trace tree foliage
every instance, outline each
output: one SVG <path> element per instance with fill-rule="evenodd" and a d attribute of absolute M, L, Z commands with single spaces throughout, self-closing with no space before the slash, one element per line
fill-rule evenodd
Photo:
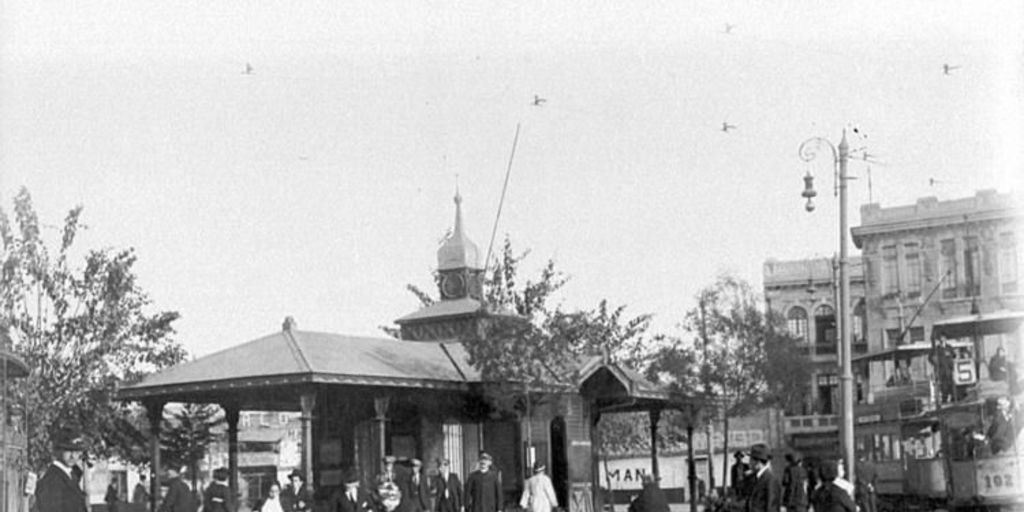
<path fill-rule="evenodd" d="M 137 257 L 131 249 L 88 250 L 81 260 L 75 257 L 74 244 L 80 225 L 81 205 L 70 210 L 65 218 L 56 250 L 47 245 L 29 193 L 24 187 L 14 199 L 13 219 L 0 210 L 0 273 L 0 316 L 12 334 L 12 348 L 32 369 L 29 377 L 14 384 L 16 402 L 25 404 L 29 433 L 29 465 L 37 467 L 48 462 L 51 437 L 63 429 L 79 429 L 85 436 L 92 454 L 103 456 L 118 454 L 129 458 L 133 448 L 145 439 L 137 427 L 132 406 L 112 400 L 118 385 L 137 380 L 144 374 L 183 361 L 186 352 L 172 339 L 177 311 L 150 311 L 151 301 L 136 281 L 134 266 Z"/>
<path fill-rule="evenodd" d="M 188 403 L 170 413 L 165 411 L 160 434 L 161 458 L 171 464 L 182 464 L 188 467 L 193 489 L 197 489 L 199 464 L 206 455 L 208 446 L 222 439 L 224 431 L 221 427 L 226 425 L 226 420 L 220 408 L 207 404 L 198 404 Z"/>

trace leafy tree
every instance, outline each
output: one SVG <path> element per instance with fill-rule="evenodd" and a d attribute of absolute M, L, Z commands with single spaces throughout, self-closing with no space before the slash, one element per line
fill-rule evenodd
<path fill-rule="evenodd" d="M 724 419 L 725 439 L 728 439 L 728 417 L 749 414 L 759 407 L 770 406 L 784 407 L 804 396 L 810 376 L 810 361 L 797 345 L 797 340 L 787 333 L 779 316 L 764 312 L 761 300 L 748 283 L 734 276 L 722 275 L 712 284 L 700 290 L 697 295 L 697 305 L 685 314 L 683 328 L 689 337 L 676 340 L 656 357 L 649 372 L 704 397 L 708 402 L 718 404 Z"/>
<path fill-rule="evenodd" d="M 138 427 L 136 407 L 112 399 L 119 384 L 138 380 L 143 374 L 181 362 L 186 353 L 172 338 L 177 311 L 150 311 L 151 301 L 136 281 L 134 266 L 137 257 L 132 250 L 88 250 L 81 262 L 74 257 L 73 245 L 80 226 L 81 205 L 68 211 L 56 250 L 47 246 L 29 192 L 23 187 L 14 200 L 13 220 L 0 209 L 0 319 L 14 334 L 11 348 L 31 367 L 31 375 L 13 384 L 16 402 L 25 403 L 29 430 L 28 464 L 38 468 L 49 461 L 50 439 L 64 428 L 83 431 L 92 454 L 100 456 L 118 455 L 134 461 L 145 438 Z"/>
<path fill-rule="evenodd" d="M 197 489 L 199 464 L 206 455 L 208 446 L 223 439 L 224 430 L 220 427 L 226 426 L 226 420 L 219 408 L 213 405 L 188 403 L 170 413 L 165 411 L 160 435 L 161 455 L 163 460 L 179 462 L 187 466 L 191 475 L 192 489 Z"/>

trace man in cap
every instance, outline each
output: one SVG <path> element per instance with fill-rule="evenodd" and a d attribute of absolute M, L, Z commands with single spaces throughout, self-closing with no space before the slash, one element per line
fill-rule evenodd
<path fill-rule="evenodd" d="M 773 473 L 770 462 L 771 456 L 766 445 L 759 443 L 751 447 L 750 456 L 753 474 L 749 489 L 749 495 L 746 502 L 746 512 L 779 512 L 781 505 L 781 482 Z"/>
<path fill-rule="evenodd" d="M 294 469 L 289 476 L 290 483 L 282 492 L 282 503 L 286 512 L 309 512 L 313 503 L 313 492 L 305 482 L 305 476 L 299 471 Z"/>
<path fill-rule="evenodd" d="M 80 487 L 72 477 L 72 468 L 80 462 L 84 450 L 81 440 L 74 436 L 64 435 L 58 439 L 54 446 L 54 459 L 41 479 L 37 482 L 35 491 L 36 507 L 37 512 L 87 512 L 88 508 L 85 499 L 85 495 Z"/>
<path fill-rule="evenodd" d="M 503 510 L 501 482 L 498 472 L 491 469 L 493 458 L 487 452 L 481 452 L 478 469 L 470 474 L 467 479 L 465 497 L 465 506 L 466 512 L 497 512 Z"/>
<path fill-rule="evenodd" d="M 329 502 L 328 512 L 374 512 L 374 507 L 370 496 L 367 492 L 360 488 L 360 474 L 355 468 L 351 468 L 345 472 L 344 479 L 344 488 L 339 490 L 334 493 Z"/>
<path fill-rule="evenodd" d="M 462 508 L 462 486 L 458 474 L 450 470 L 450 461 L 447 459 L 439 459 L 437 463 L 438 465 L 438 474 L 433 477 L 432 490 L 436 497 L 436 504 L 434 512 L 459 512 Z"/>
<path fill-rule="evenodd" d="M 422 473 L 422 461 L 416 458 L 410 459 L 411 470 L 405 477 L 400 480 L 400 487 L 402 494 L 402 502 L 400 509 L 404 512 L 427 512 L 430 508 L 429 504 L 430 492 L 429 484 L 426 478 Z"/>

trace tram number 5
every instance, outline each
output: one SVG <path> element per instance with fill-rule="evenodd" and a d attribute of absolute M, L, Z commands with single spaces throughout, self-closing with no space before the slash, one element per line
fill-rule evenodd
<path fill-rule="evenodd" d="M 1010 488 L 1014 487 L 1012 476 L 1011 474 L 1003 474 L 1001 475 L 998 474 L 994 475 L 984 475 L 986 490 L 1006 488 Z"/>

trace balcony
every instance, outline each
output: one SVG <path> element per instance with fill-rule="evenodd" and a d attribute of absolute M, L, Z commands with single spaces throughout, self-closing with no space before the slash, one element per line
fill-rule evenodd
<path fill-rule="evenodd" d="M 839 419 L 837 415 L 823 415 L 819 414 L 816 415 L 786 416 L 784 430 L 786 435 L 797 434 L 833 432 L 838 430 L 838 423 Z"/>

